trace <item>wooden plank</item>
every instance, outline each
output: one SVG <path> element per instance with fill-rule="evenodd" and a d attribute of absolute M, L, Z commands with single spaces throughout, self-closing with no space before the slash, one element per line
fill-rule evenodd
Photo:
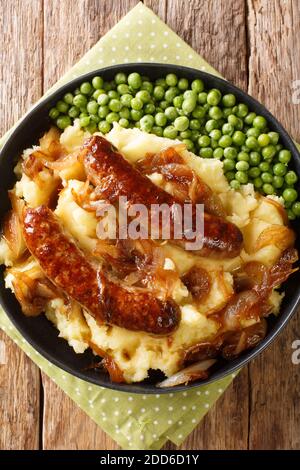
<path fill-rule="evenodd" d="M 159 1 L 153 0 L 145 0 L 144 3 L 155 11 L 171 28 L 229 80 L 246 90 L 248 85 L 247 68 L 247 49 L 245 19 L 246 14 L 244 0 L 196 0 L 185 2 L 178 0 Z M 246 449 L 248 442 L 248 373 L 246 367 L 241 374 L 200 424 L 180 448 L 182 449 Z M 175 449 L 174 445 L 168 443 L 166 449 Z"/>
<path fill-rule="evenodd" d="M 138 0 L 122 0 L 122 2 L 90 0 L 80 0 L 76 2 L 72 0 L 45 2 L 44 21 L 44 92 L 53 84 L 75 63 L 110 29 L 132 8 L 137 4 Z M 114 449 L 118 448 L 115 442 L 111 439 L 57 387 L 53 383 L 49 378 L 43 375 L 44 396 L 43 449 Z"/>
<path fill-rule="evenodd" d="M 249 92 L 269 108 L 295 138 L 300 139 L 300 132 L 298 124 L 300 119 L 300 106 L 292 103 L 292 82 L 300 78 L 300 64 L 298 59 L 300 52 L 300 46 L 298 38 L 298 33 L 300 25 L 300 0 L 275 0 L 271 2 L 258 0 L 248 2 L 249 15 L 248 22 L 250 43 L 249 80 Z M 249 447 L 253 449 L 300 449 L 300 405 L 299 401 L 300 387 L 300 367 L 292 364 L 292 342 L 300 338 L 300 317 L 299 312 L 277 341 L 261 356 L 250 366 L 250 380 L 252 393 L 251 404 Z"/>
<path fill-rule="evenodd" d="M 42 34 L 43 30 L 42 11 L 42 1 L 18 0 L 11 2 L 0 0 L 0 26 L 2 42 L 1 49 L 0 92 L 0 99 L 3 111 L 1 116 L 0 129 L 1 135 L 9 129 L 18 118 L 42 95 Z M 37 449 L 39 445 L 39 413 L 40 377 L 39 370 L 11 340 L 4 333 L 0 332 L 0 337 L 2 353 L 2 363 L 0 367 L 0 421 L 1 425 L 0 442 L 0 449 Z"/>

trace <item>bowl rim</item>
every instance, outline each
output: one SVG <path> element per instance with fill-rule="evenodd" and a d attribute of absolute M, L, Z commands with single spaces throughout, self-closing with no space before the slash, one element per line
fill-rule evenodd
<path fill-rule="evenodd" d="M 174 64 L 167 64 L 152 62 L 133 63 L 119 64 L 101 68 L 82 74 L 43 96 L 19 121 L 8 135 L 0 151 L 0 163 L 4 159 L 11 140 L 15 138 L 23 128 L 35 115 L 37 111 L 47 107 L 53 100 L 57 100 L 67 92 L 73 90 L 83 81 L 104 73 L 116 73 L 122 71 L 127 72 L 136 71 L 143 74 L 143 69 L 148 68 L 156 70 L 162 76 L 171 71 L 184 77 L 184 72 L 195 75 L 202 79 L 212 80 L 222 87 L 228 88 L 228 93 L 232 93 L 245 98 L 249 107 L 259 108 L 262 115 L 277 128 L 281 138 L 283 137 L 292 153 L 292 161 L 296 164 L 298 176 L 300 173 L 300 155 L 294 142 L 282 125 L 264 105 L 237 86 L 219 76 L 208 73 L 201 70 Z M 225 367 L 212 373 L 207 379 L 200 382 L 192 382 L 187 385 L 182 385 L 174 387 L 159 388 L 152 384 L 135 383 L 121 384 L 110 382 L 102 382 L 101 376 L 97 379 L 86 377 L 85 373 L 70 367 L 45 349 L 34 339 L 24 329 L 10 312 L 0 292 L 0 304 L 12 323 L 29 344 L 51 363 L 74 376 L 90 383 L 106 388 L 126 393 L 147 394 L 162 394 L 179 392 L 206 386 L 225 378 L 232 374 L 233 375 L 252 360 L 262 353 L 278 336 L 296 312 L 300 304 L 300 287 L 297 296 L 292 305 L 284 315 L 280 315 L 272 331 L 252 350 L 234 360 L 227 363 Z"/>

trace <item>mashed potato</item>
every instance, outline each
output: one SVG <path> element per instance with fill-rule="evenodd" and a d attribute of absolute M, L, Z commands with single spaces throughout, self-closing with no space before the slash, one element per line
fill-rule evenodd
<path fill-rule="evenodd" d="M 233 271 L 242 266 L 245 262 L 256 260 L 268 265 L 275 263 L 284 248 L 284 236 L 285 224 L 283 212 L 280 208 L 280 202 L 258 195 L 251 184 L 242 187 L 241 191 L 235 191 L 230 188 L 224 175 L 222 163 L 218 160 L 203 159 L 183 149 L 181 154 L 185 161 L 220 197 L 227 214 L 227 219 L 237 225 L 241 230 L 245 239 L 244 247 L 240 255 L 233 259 L 216 260 L 197 256 L 191 252 L 186 252 L 180 248 L 166 243 L 162 247 L 166 259 L 164 269 L 177 272 L 181 276 L 196 264 L 202 266 L 208 271 L 211 278 L 211 289 L 206 299 L 198 307 L 193 301 L 187 289 L 181 281 L 177 283 L 172 293 L 173 299 L 179 304 L 182 316 L 179 328 L 170 337 L 155 337 L 143 332 L 133 332 L 114 326 L 100 325 L 74 301 L 68 308 L 63 299 L 59 298 L 49 301 L 46 307 L 46 316 L 57 327 L 60 336 L 66 340 L 76 353 L 82 353 L 91 345 L 110 355 L 121 370 L 127 382 L 141 381 L 147 377 L 149 369 L 159 369 L 169 376 L 177 371 L 182 357 L 182 351 L 199 342 L 212 339 L 218 331 L 219 325 L 210 315 L 221 309 L 233 295 Z M 55 211 L 67 231 L 73 236 L 84 251 L 92 254 L 97 244 L 97 219 L 94 212 L 89 212 L 78 205 L 73 195 L 84 188 L 83 168 L 80 163 L 74 160 L 70 168 L 58 169 L 53 173 L 62 180 L 64 188 L 60 191 Z M 131 164 L 141 159 L 149 152 L 158 152 L 170 146 L 174 146 L 174 141 L 141 132 L 137 129 L 123 129 L 116 123 L 107 137 L 119 150 Z M 51 177 L 51 172 L 46 169 L 41 174 L 43 185 L 39 184 L 22 172 L 18 163 L 16 171 L 19 177 L 14 189 L 16 195 L 24 199 L 28 205 L 34 207 L 48 202 L 57 183 L 57 179 Z M 60 135 L 60 141 L 68 155 L 76 153 L 88 135 L 80 129 L 76 121 L 73 127 L 69 127 Z M 13 255 L 4 239 L 0 240 L 0 262 L 8 267 L 13 266 L 15 270 L 28 270 L 30 266 L 15 264 Z M 274 313 L 278 313 L 282 295 L 273 290 L 270 300 Z M 279 233 L 277 244 L 264 235 L 271 229 Z M 158 187 L 163 184 L 161 175 L 155 173 L 150 178 Z M 12 288 L 13 275 L 8 268 L 6 276 L 6 286 Z M 31 150 L 27 150 L 25 156 L 29 155 Z"/>

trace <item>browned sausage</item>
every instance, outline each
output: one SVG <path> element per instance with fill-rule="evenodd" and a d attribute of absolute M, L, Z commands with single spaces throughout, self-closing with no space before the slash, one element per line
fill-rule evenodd
<path fill-rule="evenodd" d="M 171 300 L 162 301 L 155 298 L 151 294 L 127 289 L 108 279 L 97 267 L 93 266 L 70 238 L 64 232 L 53 212 L 44 205 L 37 208 L 24 210 L 23 230 L 26 243 L 33 256 L 37 259 L 46 276 L 58 287 L 64 291 L 73 299 L 80 303 L 100 323 L 115 325 L 136 331 L 143 331 L 154 334 L 164 335 L 173 331 L 178 325 L 180 318 L 179 309 L 175 303 Z"/>
<path fill-rule="evenodd" d="M 101 136 L 93 136 L 86 143 L 79 157 L 84 163 L 88 177 L 97 188 L 99 197 L 103 198 L 113 203 L 121 196 L 125 196 L 129 204 L 144 204 L 150 210 L 152 204 L 166 204 L 171 208 L 177 205 L 182 206 L 182 202 L 178 200 L 163 190 L 152 183 L 147 177 L 143 175 L 121 156 L 111 143 Z M 203 248 L 199 251 L 194 251 L 203 256 L 213 256 L 219 258 L 234 257 L 239 254 L 242 246 L 243 238 L 239 229 L 233 224 L 224 220 L 223 218 L 210 214 L 204 213 L 204 227 Z M 176 214 L 176 210 L 171 210 L 171 239 L 173 243 L 185 246 L 187 240 L 182 233 L 182 239 L 178 240 L 172 240 L 172 230 L 174 230 Z M 192 222 L 193 230 L 196 226 L 196 207 L 193 203 Z"/>

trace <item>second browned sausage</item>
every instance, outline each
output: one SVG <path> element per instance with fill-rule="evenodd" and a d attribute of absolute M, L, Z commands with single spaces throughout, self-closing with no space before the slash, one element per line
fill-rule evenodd
<path fill-rule="evenodd" d="M 178 326 L 180 319 L 179 307 L 171 300 L 161 301 L 149 293 L 141 292 L 135 289 L 129 290 L 110 279 L 87 259 L 72 240 L 65 234 L 56 217 L 50 209 L 44 206 L 36 208 L 25 210 L 23 225 L 24 236 L 28 249 L 37 260 L 48 278 L 68 295 L 82 305 L 98 322 L 117 326 L 136 331 L 143 331 L 154 334 L 163 335 L 169 334 Z"/>

